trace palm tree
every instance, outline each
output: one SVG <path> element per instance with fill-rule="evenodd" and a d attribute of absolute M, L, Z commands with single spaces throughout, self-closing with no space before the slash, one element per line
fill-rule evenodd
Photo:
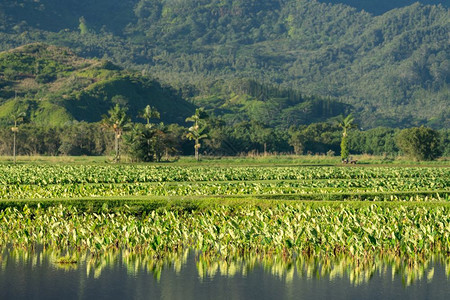
<path fill-rule="evenodd" d="M 129 127 L 131 120 L 127 114 L 127 110 L 125 107 L 121 107 L 118 103 L 108 111 L 109 116 L 104 116 L 102 122 L 102 126 L 113 130 L 115 135 L 115 154 L 114 161 L 119 163 L 120 159 L 120 142 L 122 135 L 123 131 Z"/>
<path fill-rule="evenodd" d="M 24 117 L 26 116 L 25 112 L 18 112 L 14 114 L 11 117 L 14 122 L 14 127 L 11 128 L 14 137 L 13 140 L 13 158 L 15 164 L 16 162 L 16 135 L 19 130 L 18 126 L 19 122 L 23 121 Z"/>
<path fill-rule="evenodd" d="M 200 141 L 202 139 L 207 137 L 207 135 L 203 133 L 205 129 L 205 126 L 204 121 L 207 117 L 207 115 L 203 108 L 198 108 L 200 109 L 196 109 L 195 114 L 190 117 L 186 118 L 186 122 L 191 122 L 195 123 L 188 129 L 189 131 L 186 136 L 188 139 L 196 141 L 195 142 L 194 148 L 195 152 L 195 158 L 198 162 L 199 160 L 199 150 L 201 146 Z"/>
<path fill-rule="evenodd" d="M 147 123 L 147 127 L 151 127 L 150 123 L 150 119 L 153 118 L 159 119 L 160 117 L 160 113 L 154 107 L 150 107 L 148 104 L 140 114 L 139 117 L 146 119 Z"/>
<path fill-rule="evenodd" d="M 357 128 L 357 126 L 354 122 L 354 117 L 350 113 L 347 117 L 343 118 L 339 121 L 338 126 L 342 128 L 343 130 L 341 144 L 341 159 L 343 160 L 347 160 L 349 155 L 348 144 L 347 146 L 348 140 L 347 142 L 348 131 L 353 128 Z"/>

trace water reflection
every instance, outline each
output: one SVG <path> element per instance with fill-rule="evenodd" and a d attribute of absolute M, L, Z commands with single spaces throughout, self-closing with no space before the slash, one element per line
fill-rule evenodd
<path fill-rule="evenodd" d="M 61 251 L 38 248 L 31 250 L 17 248 L 11 249 L 4 249 L 0 257 L 0 272 L 5 272 L 7 265 L 26 265 L 33 269 L 42 266 L 47 265 L 57 270 L 70 271 L 86 271 L 86 278 L 99 278 L 106 269 L 114 269 L 119 266 L 125 270 L 129 276 L 137 276 L 142 272 L 153 275 L 158 283 L 161 279 L 162 270 L 171 270 L 178 276 L 188 264 L 194 264 L 200 281 L 211 280 L 218 276 L 232 278 L 236 276 L 245 277 L 259 267 L 266 273 L 287 283 L 291 282 L 296 278 L 303 278 L 309 280 L 325 279 L 331 281 L 338 279 L 346 279 L 353 286 L 366 284 L 376 275 L 392 279 L 401 278 L 403 286 L 407 287 L 415 282 L 425 280 L 430 283 L 434 277 L 436 265 L 442 266 L 447 280 L 450 280 L 450 256 L 434 255 L 426 259 L 410 260 L 405 260 L 395 256 L 380 256 L 363 259 L 356 259 L 348 256 L 328 257 L 312 257 L 300 256 L 296 257 L 245 255 L 225 259 L 188 250 L 171 253 L 167 253 L 164 257 L 157 257 L 126 251 L 110 251 L 100 255 L 94 255 L 88 252 Z"/>

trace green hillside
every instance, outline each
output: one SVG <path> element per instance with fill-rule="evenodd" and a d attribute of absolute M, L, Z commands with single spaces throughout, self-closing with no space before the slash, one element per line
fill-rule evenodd
<path fill-rule="evenodd" d="M 284 89 L 243 78 L 232 81 L 219 83 L 216 89 L 207 95 L 193 97 L 191 102 L 187 102 L 171 88 L 162 86 L 156 81 L 142 75 L 124 70 L 105 60 L 92 60 L 80 58 L 68 49 L 39 43 L 24 46 L 8 51 L 0 53 L 0 124 L 8 122 L 11 114 L 18 111 L 26 111 L 29 118 L 34 124 L 49 125 L 60 125 L 73 120 L 79 121 L 96 122 L 114 105 L 118 103 L 129 108 L 129 113 L 135 120 L 141 110 L 147 105 L 154 107 L 161 113 L 161 120 L 167 123 L 183 124 L 186 117 L 192 114 L 196 106 L 204 107 L 215 116 L 219 116 L 229 124 L 251 121 L 271 127 L 280 127 L 287 128 L 292 125 L 308 124 L 323 121 L 351 111 L 352 107 L 335 100 L 312 96 L 306 96 L 297 91 Z"/>
<path fill-rule="evenodd" d="M 250 0 L 246 1 L 230 0 L 176 0 L 94 1 L 65 1 L 63 5 L 56 0 L 24 1 L 19 6 L 17 1 L 5 0 L 0 6 L 0 49 L 6 50 L 32 42 L 40 41 L 68 47 L 83 57 L 107 59 L 123 67 L 139 70 L 182 91 L 183 95 L 200 105 L 220 110 L 231 99 L 236 103 L 229 87 L 238 78 L 249 78 L 263 86 L 267 85 L 286 90 L 302 91 L 302 95 L 315 95 L 347 104 L 354 112 L 358 122 L 367 128 L 383 125 L 400 127 L 426 125 L 438 128 L 449 127 L 450 44 L 447 39 L 450 28 L 450 13 L 447 2 L 442 1 L 440 6 L 425 6 L 418 3 L 405 7 L 399 7 L 410 2 L 392 1 L 397 8 L 382 14 L 388 6 L 387 1 L 360 1 L 358 9 L 340 4 L 355 4 L 349 0 L 337 5 L 328 4 L 313 0 Z M 380 15 L 369 14 L 360 8 Z M 281 102 L 281 111 L 287 106 Z M 436 2 L 422 1 L 428 5 Z M 270 123 L 281 123 L 278 119 Z"/>
<path fill-rule="evenodd" d="M 0 123 L 7 123 L 11 114 L 17 111 L 26 111 L 29 119 L 35 124 L 60 125 L 72 120 L 92 122 L 100 121 L 103 115 L 113 106 L 117 103 L 128 107 L 130 115 L 136 119 L 140 111 L 147 105 L 155 106 L 161 114 L 161 120 L 165 122 L 184 123 L 185 118 L 191 115 L 195 106 L 183 100 L 175 91 L 167 87 L 162 87 L 158 82 L 147 77 L 123 70 L 108 61 L 82 59 L 68 49 L 40 44 L 32 44 L 12 50 L 0 53 Z"/>

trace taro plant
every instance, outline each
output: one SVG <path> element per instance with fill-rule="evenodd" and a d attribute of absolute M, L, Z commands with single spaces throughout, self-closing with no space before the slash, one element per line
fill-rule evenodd
<path fill-rule="evenodd" d="M 447 254 L 450 250 L 448 241 L 450 224 L 448 205 L 429 205 L 343 204 L 292 203 L 258 206 L 245 205 L 237 206 L 212 206 L 188 210 L 165 208 L 151 211 L 141 216 L 125 205 L 122 209 L 110 210 L 105 207 L 96 212 L 83 211 L 74 207 L 64 206 L 30 208 L 26 206 L 22 209 L 7 208 L 0 212 L 0 248 L 10 245 L 15 248 L 30 248 L 39 243 L 47 248 L 88 250 L 93 253 L 104 253 L 112 249 L 148 254 L 154 257 L 164 257 L 171 253 L 188 249 L 200 250 L 204 255 L 227 258 L 251 254 L 270 259 L 274 254 L 292 258 L 297 255 L 337 257 L 341 255 L 350 255 L 356 260 L 366 259 L 378 255 L 396 255 L 405 260 L 420 260 L 435 254 Z"/>

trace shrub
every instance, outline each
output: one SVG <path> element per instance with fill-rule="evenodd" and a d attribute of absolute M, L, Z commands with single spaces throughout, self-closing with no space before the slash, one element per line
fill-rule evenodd
<path fill-rule="evenodd" d="M 404 129 L 400 131 L 396 138 L 396 142 L 399 148 L 404 154 L 413 159 L 418 161 L 423 160 L 433 160 L 439 157 L 442 153 L 442 149 L 440 143 L 439 133 L 431 128 L 427 128 L 422 126 L 423 127 L 416 127 L 412 128 Z"/>

